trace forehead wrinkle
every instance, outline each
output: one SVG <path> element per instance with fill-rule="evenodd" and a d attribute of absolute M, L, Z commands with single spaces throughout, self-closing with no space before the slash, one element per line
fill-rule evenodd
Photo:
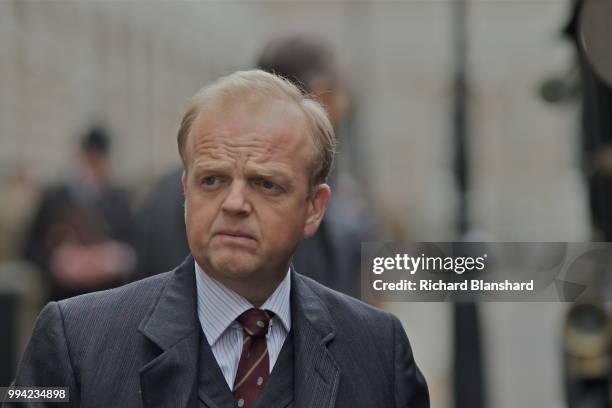
<path fill-rule="evenodd" d="M 316 148 L 307 119 L 301 110 L 293 103 L 276 99 L 266 103 L 253 104 L 235 100 L 201 111 L 194 124 L 191 142 L 192 151 L 194 155 L 192 161 L 202 158 L 206 158 L 231 161 L 233 164 L 237 161 L 267 164 L 274 162 L 282 163 L 288 160 L 293 161 L 296 155 L 305 148 L 309 151 L 307 163 L 313 160 Z M 286 165 L 285 168 L 291 171 L 292 167 Z M 267 166 L 258 169 L 264 170 Z"/>
<path fill-rule="evenodd" d="M 222 129 L 215 129 L 194 135 L 193 146 L 194 152 L 199 154 L 208 153 L 212 155 L 227 153 L 229 154 L 247 150 L 253 158 L 259 156 L 265 160 L 270 156 L 279 153 L 282 155 L 288 153 L 287 150 L 293 150 L 299 148 L 303 142 L 301 137 L 295 137 L 284 129 L 264 129 L 240 133 Z"/>
<path fill-rule="evenodd" d="M 264 155 L 270 149 L 262 145 L 262 143 L 256 139 L 240 138 L 241 140 L 237 140 L 237 138 L 226 135 L 217 135 L 213 133 L 196 135 L 194 142 L 194 151 L 196 157 L 205 156 L 217 159 L 228 158 L 233 157 L 258 155 L 259 156 Z"/>

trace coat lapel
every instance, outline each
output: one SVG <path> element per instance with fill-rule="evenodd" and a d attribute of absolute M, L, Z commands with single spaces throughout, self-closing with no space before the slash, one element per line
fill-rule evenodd
<path fill-rule="evenodd" d="M 319 297 L 308 285 L 307 280 L 292 269 L 292 324 L 294 329 L 295 359 L 294 373 L 295 377 L 294 391 L 296 407 L 305 408 L 332 408 L 335 404 L 340 378 L 340 371 L 327 346 L 333 339 L 335 334 L 331 316 Z"/>
<path fill-rule="evenodd" d="M 140 377 L 142 398 L 144 407 L 180 407 L 193 406 L 197 398 L 197 388 L 199 352 L 200 328 L 197 316 L 197 303 L 193 259 L 189 256 L 172 274 L 158 301 L 149 314 L 140 324 L 139 331 L 157 346 L 162 352 L 141 368 Z"/>

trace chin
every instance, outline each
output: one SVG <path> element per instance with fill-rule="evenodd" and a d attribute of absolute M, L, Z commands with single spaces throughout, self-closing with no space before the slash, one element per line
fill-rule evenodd
<path fill-rule="evenodd" d="M 211 264 L 218 274 L 230 279 L 236 279 L 247 278 L 252 276 L 256 268 L 254 259 L 248 259 L 252 257 L 238 255 L 234 253 L 212 258 L 211 260 Z"/>

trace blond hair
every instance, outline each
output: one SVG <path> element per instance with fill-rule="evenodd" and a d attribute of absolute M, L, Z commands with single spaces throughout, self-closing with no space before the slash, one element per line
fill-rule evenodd
<path fill-rule="evenodd" d="M 236 72 L 221 78 L 211 84 L 200 89 L 193 97 L 181 121 L 177 138 L 179 152 L 185 169 L 187 168 L 185 153 L 185 145 L 193 123 L 200 112 L 217 102 L 245 94 L 254 93 L 279 98 L 284 98 L 296 104 L 304 115 L 312 136 L 315 148 L 315 152 L 309 179 L 311 189 L 316 186 L 326 181 L 332 168 L 336 144 L 334 131 L 324 108 L 315 100 L 304 94 L 288 80 L 261 70 L 250 70 Z"/>

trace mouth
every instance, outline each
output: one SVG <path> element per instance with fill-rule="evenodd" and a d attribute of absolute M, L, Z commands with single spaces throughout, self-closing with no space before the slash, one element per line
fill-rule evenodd
<path fill-rule="evenodd" d="M 251 234 L 247 232 L 242 230 L 232 229 L 226 229 L 219 231 L 216 235 L 224 242 L 232 244 L 253 245 L 256 241 L 255 237 Z"/>
<path fill-rule="evenodd" d="M 225 229 L 220 231 L 216 234 L 227 236 L 240 238 L 255 239 L 253 235 L 245 231 L 236 229 Z"/>

